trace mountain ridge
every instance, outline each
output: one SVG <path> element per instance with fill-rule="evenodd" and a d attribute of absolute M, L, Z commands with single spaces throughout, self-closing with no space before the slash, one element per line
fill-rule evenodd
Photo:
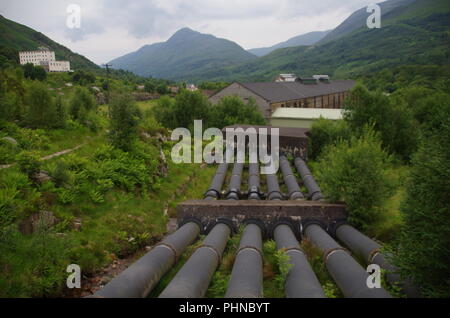
<path fill-rule="evenodd" d="M 54 41 L 42 33 L 35 30 L 27 26 L 8 19 L 1 15 L 0 16 L 0 46 L 19 51 L 24 50 L 35 50 L 41 46 L 45 46 L 54 51 L 57 59 L 60 60 L 67 60 L 71 62 L 72 69 L 99 69 L 99 66 L 85 57 L 72 51 L 68 48 Z"/>
<path fill-rule="evenodd" d="M 231 65 L 252 60 L 258 57 L 246 51 L 236 43 L 225 39 L 221 39 L 209 34 L 204 34 L 187 28 L 183 28 L 174 33 L 167 41 L 144 46 L 134 52 L 125 55 L 115 59 L 110 62 L 114 68 L 119 68 L 131 71 L 141 76 L 148 76 L 165 78 L 169 79 L 186 80 L 195 75 L 209 70 Z"/>
<path fill-rule="evenodd" d="M 333 30 L 328 30 L 326 31 L 315 31 L 293 37 L 283 42 L 274 45 L 270 47 L 259 48 L 251 49 L 247 50 L 247 51 L 256 55 L 260 57 L 269 54 L 274 51 L 281 48 L 293 47 L 298 46 L 309 46 L 315 44 L 323 38 Z"/>

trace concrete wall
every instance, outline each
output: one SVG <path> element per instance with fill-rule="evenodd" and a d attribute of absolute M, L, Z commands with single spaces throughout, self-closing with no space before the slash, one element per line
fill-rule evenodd
<path fill-rule="evenodd" d="M 222 90 L 217 93 L 209 98 L 209 101 L 214 104 L 217 104 L 223 97 L 230 96 L 237 96 L 241 98 L 244 102 L 248 102 L 249 98 L 253 98 L 258 106 L 260 110 L 266 119 L 270 118 L 271 114 L 270 107 L 269 103 L 266 100 L 252 92 L 238 83 L 234 83 Z"/>

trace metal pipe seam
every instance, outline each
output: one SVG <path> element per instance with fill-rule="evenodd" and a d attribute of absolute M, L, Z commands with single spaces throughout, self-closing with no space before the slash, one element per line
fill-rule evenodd
<path fill-rule="evenodd" d="M 202 244 L 195 249 L 194 253 L 198 250 L 202 248 L 207 248 L 211 250 L 216 254 L 218 262 L 220 265 L 222 258 L 222 253 L 219 252 L 214 246 L 205 244 Z"/>
<path fill-rule="evenodd" d="M 327 250 L 323 252 L 323 259 L 324 263 L 326 263 L 331 255 L 338 252 L 344 252 L 350 256 L 351 256 L 351 253 L 346 249 L 342 247 L 337 247 L 339 248 L 335 248 Z"/>
<path fill-rule="evenodd" d="M 230 219 L 224 218 L 219 218 L 215 220 L 210 220 L 206 227 L 205 226 L 205 230 L 203 234 L 208 234 L 214 229 L 216 225 L 221 224 L 227 225 L 230 229 L 231 233 L 230 235 L 232 236 L 238 232 L 237 227 L 234 222 Z"/>
<path fill-rule="evenodd" d="M 286 218 L 279 218 L 279 219 L 273 222 L 270 227 L 270 234 L 271 238 L 274 238 L 276 229 L 281 225 L 285 225 L 289 227 L 296 237 L 297 237 L 301 240 L 303 236 L 302 231 L 302 223 L 300 222 L 293 221 L 292 219 Z"/>
<path fill-rule="evenodd" d="M 178 226 L 177 230 L 181 228 L 185 225 L 189 223 L 193 223 L 197 224 L 200 230 L 200 234 L 202 234 L 205 232 L 205 228 L 201 220 L 197 218 L 193 217 L 185 217 L 187 218 L 183 218 L 182 220 L 178 225 Z"/>
<path fill-rule="evenodd" d="M 241 252 L 245 251 L 250 250 L 254 251 L 260 255 L 262 259 L 263 257 L 263 252 L 259 249 L 253 246 L 242 246 L 244 247 L 240 247 L 236 253 L 236 258 Z"/>

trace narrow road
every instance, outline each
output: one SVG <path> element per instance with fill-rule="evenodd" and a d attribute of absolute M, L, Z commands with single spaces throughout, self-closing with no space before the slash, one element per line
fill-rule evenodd
<path fill-rule="evenodd" d="M 71 149 L 67 149 L 50 155 L 43 157 L 39 160 L 43 161 L 46 161 L 54 158 L 59 157 L 77 150 L 87 144 L 85 143 L 80 145 L 79 145 Z M 0 170 L 7 169 L 12 167 L 16 165 L 15 162 L 14 164 L 2 165 L 0 165 Z"/>

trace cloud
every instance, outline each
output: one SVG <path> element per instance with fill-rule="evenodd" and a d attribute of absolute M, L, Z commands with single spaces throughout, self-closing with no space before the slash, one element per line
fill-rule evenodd
<path fill-rule="evenodd" d="M 51 38 L 99 63 L 107 61 L 126 53 L 134 51 L 144 45 L 167 40 L 174 32 L 183 27 L 189 27 L 196 30 L 234 41 L 246 48 L 269 46 L 307 32 L 334 28 L 353 12 L 375 1 L 372 0 L 319 0 L 315 1 L 307 0 L 166 0 L 32 0 L 3 0 L 0 4 L 0 13 L 13 20 L 31 27 L 44 33 Z M 70 29 L 65 25 L 67 17 L 67 5 L 77 3 L 81 8 L 81 29 Z"/>

